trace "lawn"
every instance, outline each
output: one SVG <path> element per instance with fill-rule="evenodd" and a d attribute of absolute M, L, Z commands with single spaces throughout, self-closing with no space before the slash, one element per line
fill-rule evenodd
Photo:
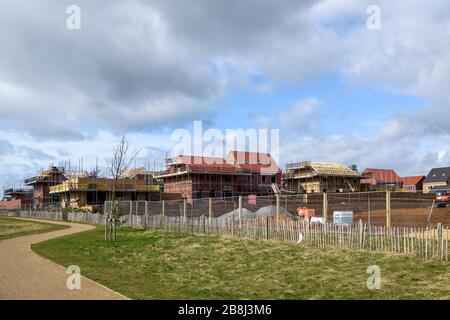
<path fill-rule="evenodd" d="M 50 223 L 30 221 L 19 219 L 12 218 L 0 217 L 0 240 L 27 235 L 47 232 L 59 230 L 67 228 L 67 226 L 51 224 Z"/>
<path fill-rule="evenodd" d="M 244 240 L 211 236 L 178 234 L 161 231 L 146 231 L 134 229 L 120 229 L 117 243 L 108 243 L 103 240 L 103 229 L 96 230 L 47 241 L 31 246 L 36 252 L 64 266 L 79 265 L 82 274 L 133 299 L 450 299 L 450 266 L 449 262 L 421 261 L 416 258 L 379 253 L 359 252 L 341 249 L 324 248 L 320 249 L 303 245 Z M 378 265 L 381 270 L 381 290 L 368 290 L 365 283 L 370 275 L 365 272 L 370 265 Z"/>

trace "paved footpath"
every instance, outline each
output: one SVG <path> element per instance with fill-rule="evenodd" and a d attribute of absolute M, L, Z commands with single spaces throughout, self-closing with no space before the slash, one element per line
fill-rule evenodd
<path fill-rule="evenodd" d="M 69 225 L 70 228 L 51 232 L 14 238 L 0 241 L 0 300 L 10 299 L 11 300 L 21 299 L 34 300 L 66 300 L 70 299 L 79 300 L 122 300 L 127 298 L 99 284 L 84 277 L 81 278 L 81 290 L 69 290 L 66 285 L 68 275 L 63 267 L 38 255 L 30 249 L 30 245 L 62 236 L 85 231 L 95 228 L 90 225 L 72 223 L 49 221 L 44 221 L 48 223 Z"/>

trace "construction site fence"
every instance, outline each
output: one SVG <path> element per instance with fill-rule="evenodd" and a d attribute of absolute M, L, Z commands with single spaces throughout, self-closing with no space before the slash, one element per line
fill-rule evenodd
<path fill-rule="evenodd" d="M 38 210 L 17 210 L 13 211 L 0 211 L 0 216 L 14 217 L 29 218 L 48 220 L 62 221 L 63 220 L 63 214 L 61 210 L 57 211 L 57 210 L 48 211 Z"/>
<path fill-rule="evenodd" d="M 187 233 L 235 237 L 256 240 L 261 240 L 311 245 L 319 248 L 326 247 L 333 247 L 408 255 L 418 257 L 425 260 L 436 259 L 448 261 L 448 249 L 449 227 L 439 224 L 435 226 L 419 227 L 392 227 L 369 225 L 360 220 L 356 223 L 345 225 L 310 223 L 307 219 L 293 220 L 268 217 L 256 219 L 243 219 L 235 216 L 214 218 L 205 216 L 188 217 L 182 216 L 140 215 L 130 215 L 122 217 L 122 222 L 124 226 L 143 229 L 163 230 L 169 232 Z M 105 224 L 105 215 L 76 212 L 71 212 L 64 220 L 76 222 L 87 222 L 95 224 Z M 63 218 L 62 213 L 50 212 L 46 215 L 34 211 L 26 212 L 15 212 L 16 216 L 58 220 Z M 9 213 L 0 211 L 1 216 Z"/>
<path fill-rule="evenodd" d="M 434 227 L 392 227 L 369 225 L 360 221 L 350 225 L 341 225 L 310 223 L 304 219 L 295 221 L 282 219 L 278 221 L 269 217 L 244 221 L 234 217 L 230 218 L 187 217 L 147 216 L 133 216 L 127 222 L 128 226 L 149 229 L 157 229 L 174 232 L 211 235 L 230 236 L 256 240 L 263 240 L 312 245 L 318 247 L 336 247 L 359 250 L 386 252 L 409 255 L 426 259 L 436 259 L 448 261 L 448 249 L 449 227 L 444 227 L 441 223 Z"/>
<path fill-rule="evenodd" d="M 335 193 L 286 195 L 252 196 L 240 196 L 224 198 L 210 198 L 186 200 L 144 201 L 122 201 L 118 202 L 123 215 L 146 215 L 150 216 L 159 215 L 171 217 L 193 217 L 206 216 L 211 218 L 237 216 L 249 219 L 270 216 L 277 216 L 293 219 L 297 218 L 297 208 L 306 208 L 313 210 L 316 217 L 322 217 L 324 221 L 332 223 L 334 219 L 334 213 L 340 211 L 352 212 L 354 221 L 362 220 L 364 223 L 391 226 L 418 226 L 435 225 L 440 222 L 450 225 L 450 219 L 436 213 L 440 211 L 435 207 L 433 195 L 418 193 L 396 192 L 384 192 Z M 104 213 L 109 212 L 113 202 L 105 202 Z"/>
<path fill-rule="evenodd" d="M 19 207 L 17 209 L 13 209 L 13 210 L 24 211 L 60 211 L 61 209 L 61 203 L 47 203 L 49 204 L 41 205 L 37 206 L 32 204 L 23 204 Z"/>

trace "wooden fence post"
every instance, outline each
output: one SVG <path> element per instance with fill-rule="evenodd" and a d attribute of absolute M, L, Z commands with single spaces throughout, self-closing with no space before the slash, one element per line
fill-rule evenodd
<path fill-rule="evenodd" d="M 208 213 L 210 220 L 212 217 L 212 213 L 213 215 L 212 208 L 212 198 L 209 198 L 208 201 Z"/>
<path fill-rule="evenodd" d="M 239 205 L 238 209 L 239 225 L 239 233 L 242 226 L 242 195 L 239 196 L 239 201 L 238 205 Z"/>
<path fill-rule="evenodd" d="M 130 225 L 128 226 L 133 227 L 132 214 L 132 201 L 130 201 L 129 215 Z"/>
<path fill-rule="evenodd" d="M 437 251 L 441 260 L 443 260 L 444 257 L 443 250 L 444 252 L 443 239 L 442 225 L 440 222 L 437 227 L 438 237 L 438 239 L 437 243 L 438 249 Z"/>
<path fill-rule="evenodd" d="M 161 200 L 161 207 L 162 205 L 161 209 L 162 215 L 164 218 L 165 214 L 165 200 Z"/>
<path fill-rule="evenodd" d="M 390 228 L 391 224 L 391 193 L 390 191 L 386 191 L 386 224 L 387 228 Z"/>
<path fill-rule="evenodd" d="M 361 219 L 359 221 L 359 249 L 361 250 L 363 247 L 363 223 Z"/>
<path fill-rule="evenodd" d="M 277 228 L 278 226 L 279 220 L 280 204 L 280 198 L 278 192 L 276 195 L 276 218 Z"/>
<path fill-rule="evenodd" d="M 326 225 L 327 223 L 328 205 L 328 201 L 327 192 L 323 192 L 323 214 L 322 212 L 323 224 Z"/>
<path fill-rule="evenodd" d="M 185 199 L 183 199 L 183 215 L 186 220 L 187 217 L 187 200 Z"/>
<path fill-rule="evenodd" d="M 143 219 L 144 217 L 144 229 L 147 229 L 147 223 L 148 207 L 148 201 L 146 201 L 144 202 L 145 206 L 145 213 Z"/>

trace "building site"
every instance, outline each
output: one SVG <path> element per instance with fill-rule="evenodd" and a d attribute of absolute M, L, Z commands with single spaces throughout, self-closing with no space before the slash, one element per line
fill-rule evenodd
<path fill-rule="evenodd" d="M 281 185 L 281 170 L 269 154 L 262 153 L 240 152 L 230 152 L 227 159 L 211 157 L 185 156 L 181 155 L 175 158 L 170 158 L 166 159 L 166 171 L 160 173 L 154 177 L 161 180 L 164 186 L 164 193 L 177 193 L 190 202 L 193 199 L 231 197 L 238 195 L 247 195 L 252 194 L 260 196 L 273 193 L 272 184 Z"/>
<path fill-rule="evenodd" d="M 315 161 L 304 161 L 286 164 L 284 172 L 269 153 L 231 151 L 225 158 L 187 155 L 181 155 L 165 158 L 165 170 L 150 170 L 144 167 L 132 167 L 115 179 L 101 174 L 97 168 L 90 171 L 81 168 L 74 170 L 68 166 L 52 166 L 23 181 L 23 188 L 4 188 L 4 199 L 0 203 L 0 210 L 80 210 L 90 213 L 105 213 L 105 204 L 117 201 L 124 203 L 125 211 L 142 214 L 162 212 L 168 215 L 185 215 L 198 216 L 206 213 L 215 216 L 233 216 L 240 205 L 250 217 L 261 209 L 260 214 L 273 215 L 278 212 L 275 205 L 291 217 L 302 216 L 322 216 L 325 211 L 333 220 L 333 212 L 350 211 L 355 218 L 382 222 L 386 210 L 397 212 L 399 218 L 418 216 L 418 221 L 429 221 L 436 216 L 449 216 L 450 198 L 450 168 L 433 168 L 428 174 L 402 177 L 393 169 L 367 168 L 359 172 L 357 165 Z"/>
<path fill-rule="evenodd" d="M 287 166 L 284 180 L 286 189 L 299 193 L 343 192 L 355 192 L 360 191 L 360 181 L 363 175 L 357 171 L 356 164 L 351 168 L 343 164 L 336 163 L 304 161 L 296 164 L 288 164 Z"/>

